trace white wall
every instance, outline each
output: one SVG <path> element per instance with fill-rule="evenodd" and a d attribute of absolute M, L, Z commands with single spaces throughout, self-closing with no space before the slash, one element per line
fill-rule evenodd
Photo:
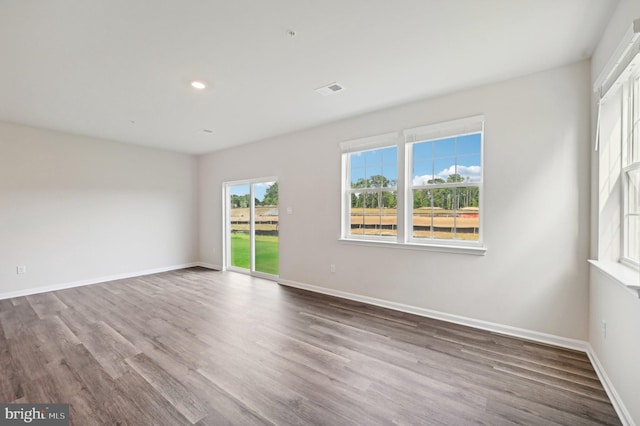
<path fill-rule="evenodd" d="M 201 260 L 211 264 L 222 264 L 222 225 L 221 188 L 224 181 L 275 175 L 280 178 L 281 232 L 280 278 L 559 336 L 583 340 L 587 339 L 589 215 L 589 62 L 582 63 L 447 96 L 406 105 L 319 127 L 314 129 L 210 154 L 200 158 L 201 211 Z M 477 114 L 485 114 L 485 241 L 489 251 L 484 257 L 362 246 L 340 242 L 340 141 L 373 135 Z M 294 208 L 294 215 L 285 215 L 284 206 Z M 328 270 L 331 262 L 338 266 L 335 275 Z M 341 102 L 338 94 L 333 101 Z"/>
<path fill-rule="evenodd" d="M 640 424 L 640 300 L 607 275 L 592 266 L 590 277 L 589 341 L 633 422 Z M 640 0 L 622 0 L 616 9 L 592 58 L 592 86 L 600 74 L 634 19 L 640 18 Z M 592 152 L 592 231 L 591 252 L 594 256 L 598 251 L 597 225 L 598 221 L 598 153 Z M 605 338 L 602 331 L 602 320 L 607 322 L 607 337 Z M 592 100 L 593 111 L 595 116 L 595 94 Z"/>
<path fill-rule="evenodd" d="M 589 325 L 590 329 L 589 341 L 609 380 L 635 424 L 640 424 L 640 299 L 597 268 L 592 266 L 591 271 Z M 602 321 L 606 321 L 606 338 L 603 332 Z"/>
<path fill-rule="evenodd" d="M 194 262 L 198 260 L 197 160 L 192 156 L 160 151 L 0 122 L 0 295 L 42 287 L 70 283 Z M 16 275 L 16 265 L 26 265 L 27 274 Z"/>

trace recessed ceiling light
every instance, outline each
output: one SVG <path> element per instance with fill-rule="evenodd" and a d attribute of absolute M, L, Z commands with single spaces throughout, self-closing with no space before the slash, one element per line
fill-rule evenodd
<path fill-rule="evenodd" d="M 195 80 L 191 82 L 191 86 L 196 89 L 198 90 L 202 90 L 206 88 L 207 86 L 204 82 Z"/>

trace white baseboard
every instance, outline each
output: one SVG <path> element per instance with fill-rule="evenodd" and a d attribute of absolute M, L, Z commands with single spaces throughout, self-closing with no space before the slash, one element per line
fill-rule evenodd
<path fill-rule="evenodd" d="M 279 279 L 279 283 L 285 285 L 324 294 L 369 304 L 430 318 L 436 319 L 511 336 L 580 351 L 586 353 L 589 346 L 587 342 L 519 328 L 501 324 L 489 322 L 428 309 L 355 294 L 293 281 L 289 280 Z"/>
<path fill-rule="evenodd" d="M 598 357 L 592 347 L 588 344 L 587 354 L 601 383 L 602 383 L 605 390 L 619 418 L 624 426 L 636 426 L 636 425 L 618 393 L 615 389 Z"/>
<path fill-rule="evenodd" d="M 218 271 L 222 271 L 223 268 L 221 266 L 204 262 L 198 262 L 197 265 L 202 267 Z"/>
<path fill-rule="evenodd" d="M 78 281 L 47 286 L 31 288 L 12 292 L 0 293 L 0 300 L 13 298 L 53 291 L 101 283 L 123 279 L 159 273 L 192 267 L 201 265 L 197 262 L 193 262 L 191 263 L 183 264 L 140 271 L 101 277 Z"/>

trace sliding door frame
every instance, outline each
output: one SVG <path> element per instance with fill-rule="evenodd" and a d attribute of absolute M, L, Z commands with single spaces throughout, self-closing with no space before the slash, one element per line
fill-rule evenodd
<path fill-rule="evenodd" d="M 223 270 L 227 270 L 251 275 L 272 280 L 275 280 L 280 276 L 257 271 L 255 269 L 255 196 L 254 185 L 259 183 L 274 182 L 278 182 L 278 178 L 273 176 L 268 177 L 264 177 L 223 182 L 222 186 L 223 206 Z M 231 197 L 230 188 L 238 185 L 248 185 L 250 198 L 249 202 L 250 208 L 249 226 L 250 246 L 250 268 L 246 269 L 231 265 Z M 278 211 L 279 209 L 279 199 L 278 201 Z"/>

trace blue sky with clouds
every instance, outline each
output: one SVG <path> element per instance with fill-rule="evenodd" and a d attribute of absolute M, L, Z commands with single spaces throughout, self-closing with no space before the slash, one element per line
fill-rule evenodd
<path fill-rule="evenodd" d="M 265 198 L 264 197 L 267 190 L 274 182 L 263 182 L 259 183 L 254 183 L 254 197 L 261 201 Z M 250 193 L 250 184 L 241 184 L 237 185 L 230 186 L 230 195 L 237 195 L 241 196 Z"/>
<path fill-rule="evenodd" d="M 439 178 L 446 180 L 449 175 L 457 173 L 470 182 L 479 182 L 481 177 L 481 134 L 474 134 L 413 144 L 413 154 L 412 175 L 414 185 L 427 184 L 428 180 Z M 351 154 L 351 181 L 355 182 L 361 178 L 369 178 L 375 175 L 382 175 L 391 180 L 397 180 L 397 147 L 390 147 Z"/>
<path fill-rule="evenodd" d="M 469 135 L 414 144 L 413 151 L 413 181 L 414 185 L 426 184 L 430 179 L 439 178 L 446 180 L 449 175 L 457 173 L 470 182 L 478 182 L 481 177 L 481 135 L 478 133 Z"/>

